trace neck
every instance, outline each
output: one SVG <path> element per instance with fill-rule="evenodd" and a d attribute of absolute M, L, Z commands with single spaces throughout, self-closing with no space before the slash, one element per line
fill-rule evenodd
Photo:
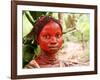
<path fill-rule="evenodd" d="M 47 58 L 50 59 L 56 59 L 56 53 L 50 53 L 43 51 L 41 51 L 41 55 L 42 55 Z"/>
<path fill-rule="evenodd" d="M 55 62 L 56 60 L 57 62 L 56 55 L 57 54 L 50 54 L 43 51 L 41 51 L 40 55 L 36 60 L 40 65 L 43 64 L 54 64 Z"/>

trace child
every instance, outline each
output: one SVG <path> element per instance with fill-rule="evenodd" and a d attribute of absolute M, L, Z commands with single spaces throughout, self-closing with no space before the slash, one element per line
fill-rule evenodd
<path fill-rule="evenodd" d="M 62 45 L 63 41 L 62 34 L 62 27 L 59 21 L 60 20 L 57 20 L 50 16 L 41 16 L 36 22 L 34 25 L 34 27 L 30 33 L 29 32 L 29 36 L 30 34 L 34 36 L 34 43 L 38 45 L 39 45 L 41 50 L 40 51 L 40 55 L 34 59 L 30 61 L 28 65 L 26 65 L 26 67 L 31 68 L 39 68 L 54 67 L 62 67 L 67 66 L 67 63 L 65 61 L 61 61 L 56 57 L 57 53 L 60 49 Z"/>

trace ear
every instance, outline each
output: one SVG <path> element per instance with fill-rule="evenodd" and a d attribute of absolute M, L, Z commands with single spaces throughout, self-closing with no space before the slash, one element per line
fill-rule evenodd
<path fill-rule="evenodd" d="M 63 38 L 63 42 L 64 44 L 64 40 Z"/>

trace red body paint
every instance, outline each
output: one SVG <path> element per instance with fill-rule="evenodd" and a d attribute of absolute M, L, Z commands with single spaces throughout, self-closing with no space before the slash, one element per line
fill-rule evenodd
<path fill-rule="evenodd" d="M 40 34 L 37 41 L 39 44 L 42 51 L 43 49 L 43 53 L 44 52 L 47 54 L 54 54 L 59 50 L 62 45 L 63 41 L 62 36 L 62 32 L 60 27 L 56 22 L 50 21 L 50 22 L 46 24 L 40 33 Z"/>

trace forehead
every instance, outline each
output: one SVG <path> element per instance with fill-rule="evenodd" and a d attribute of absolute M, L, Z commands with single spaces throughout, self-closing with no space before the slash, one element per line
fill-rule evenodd
<path fill-rule="evenodd" d="M 48 30 L 46 31 L 50 30 L 48 31 L 55 30 L 61 30 L 61 28 L 59 24 L 53 21 L 51 21 L 45 25 L 43 29 L 44 30 Z"/>

